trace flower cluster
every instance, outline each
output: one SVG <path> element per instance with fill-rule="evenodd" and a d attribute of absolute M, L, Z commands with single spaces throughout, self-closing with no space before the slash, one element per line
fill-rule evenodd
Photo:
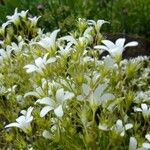
<path fill-rule="evenodd" d="M 29 17 L 29 11 L 23 11 L 19 13 L 16 8 L 14 15 L 7 17 L 8 21 L 2 25 L 0 32 L 3 38 L 0 43 L 1 47 L 0 52 L 0 113 L 0 128 L 2 132 L 0 134 L 3 143 L 0 142 L 0 148 L 5 144 L 4 149 L 12 148 L 13 149 L 28 149 L 28 147 L 33 147 L 33 149 L 113 149 L 129 149 L 133 150 L 140 149 L 150 149 L 149 129 L 150 103 L 150 85 L 149 87 L 150 66 L 149 57 L 145 57 L 131 58 L 123 60 L 121 58 L 122 54 L 126 47 L 138 46 L 138 42 L 134 41 L 125 44 L 125 39 L 123 38 L 116 40 L 115 44 L 110 41 L 105 39 L 101 33 L 102 26 L 110 23 L 104 20 L 93 21 L 79 18 L 76 31 L 72 31 L 69 35 L 64 36 L 60 36 L 60 28 L 51 32 L 45 33 L 36 26 L 39 17 Z M 105 50 L 110 53 L 106 56 L 101 58 L 101 51 Z M 16 126 L 19 130 L 12 128 Z"/>

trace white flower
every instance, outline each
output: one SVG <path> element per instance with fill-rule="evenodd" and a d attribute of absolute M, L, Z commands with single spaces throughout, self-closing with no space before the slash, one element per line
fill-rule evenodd
<path fill-rule="evenodd" d="M 148 118 L 150 115 L 150 108 L 148 108 L 147 104 L 143 103 L 141 104 L 141 108 L 134 107 L 134 111 L 137 112 L 142 112 L 144 118 Z"/>
<path fill-rule="evenodd" d="M 38 42 L 36 43 L 38 44 L 44 48 L 48 50 L 52 49 L 50 48 L 55 48 L 56 43 L 56 39 L 57 35 L 60 30 L 59 28 L 58 30 L 54 30 L 51 34 L 50 37 L 47 37 L 43 38 Z"/>
<path fill-rule="evenodd" d="M 143 147 L 147 149 L 148 150 L 150 149 L 150 134 L 146 134 L 145 137 L 148 141 L 147 143 L 143 143 Z"/>
<path fill-rule="evenodd" d="M 17 25 L 19 22 L 20 21 L 20 17 L 25 18 L 27 16 L 28 10 L 26 11 L 22 11 L 19 13 L 18 14 L 18 10 L 16 7 L 14 14 L 11 16 L 6 16 L 6 17 L 8 20 L 8 22 L 12 22 Z"/>
<path fill-rule="evenodd" d="M 86 32 L 83 37 L 79 37 L 78 39 L 75 39 L 73 36 L 69 35 L 59 38 L 59 40 L 65 40 L 70 43 L 75 44 L 77 47 L 78 45 L 82 46 L 86 45 L 88 42 L 89 40 L 90 42 L 91 38 L 90 33 L 89 35 L 87 30 L 87 34 Z"/>
<path fill-rule="evenodd" d="M 40 58 L 35 59 L 35 65 L 31 64 L 29 64 L 23 67 L 25 68 L 27 73 L 37 72 L 41 74 L 44 74 L 43 70 L 46 69 L 46 65 L 47 65 L 56 61 L 56 58 L 54 57 L 52 57 L 48 59 L 47 60 L 48 54 L 49 53 L 45 54 L 43 58 L 39 57 Z"/>
<path fill-rule="evenodd" d="M 129 148 L 129 150 L 136 150 L 137 148 L 137 141 L 135 137 L 130 137 Z"/>
<path fill-rule="evenodd" d="M 35 91 L 31 91 L 26 93 L 24 96 L 24 98 L 28 96 L 34 96 L 38 98 L 42 97 L 44 94 L 44 92 L 42 88 L 41 87 L 37 87 L 36 89 L 35 87 Z"/>
<path fill-rule="evenodd" d="M 120 134 L 120 136 L 124 136 L 125 135 L 125 131 L 130 129 L 134 126 L 130 123 L 123 125 L 122 120 L 117 120 L 116 124 L 110 129 L 113 131 L 114 131 L 118 134 Z"/>
<path fill-rule="evenodd" d="M 101 105 L 102 103 L 103 107 L 107 102 L 107 101 L 115 98 L 113 94 L 109 93 L 105 93 L 105 91 L 108 86 L 108 85 L 109 84 L 105 83 L 100 85 L 93 91 L 89 86 L 90 85 L 84 84 L 82 86 L 82 93 L 83 91 L 82 95 L 77 96 L 77 99 L 82 101 L 82 100 L 86 99 L 84 100 L 88 99 L 88 100 L 92 106 L 95 105 Z"/>
<path fill-rule="evenodd" d="M 139 45 L 137 44 L 139 43 L 135 41 L 127 43 L 128 44 L 124 45 L 125 43 L 125 38 L 120 38 L 116 40 L 115 44 L 109 40 L 102 40 L 102 43 L 105 45 L 98 45 L 93 48 L 98 49 L 100 49 L 108 51 L 112 57 L 119 56 L 117 55 L 121 56 L 123 52 L 126 47 L 131 47 Z"/>
<path fill-rule="evenodd" d="M 58 117 L 62 117 L 64 113 L 63 110 L 63 108 L 62 107 L 64 102 L 68 100 L 73 98 L 74 96 L 74 94 L 70 92 L 66 91 L 65 92 L 63 88 L 60 88 L 62 89 L 58 89 L 56 92 L 56 96 L 55 94 L 56 102 L 54 99 L 47 97 L 40 99 L 37 100 L 36 103 L 45 104 L 46 106 L 41 110 L 40 115 L 42 117 L 44 117 L 49 111 L 54 110 L 55 115 Z"/>
<path fill-rule="evenodd" d="M 23 18 L 27 17 L 27 14 L 29 10 L 25 10 L 27 11 L 22 11 L 19 13 L 17 14 Z"/>
<path fill-rule="evenodd" d="M 72 47 L 72 43 L 70 42 L 66 44 L 68 45 L 64 46 L 66 47 L 60 46 L 59 47 L 60 50 L 58 52 L 62 55 L 66 55 L 72 50 L 71 45 Z"/>
<path fill-rule="evenodd" d="M 29 17 L 28 19 L 31 21 L 32 25 L 32 26 L 36 26 L 36 25 L 38 21 L 41 16 L 37 17 L 36 16 L 32 18 Z"/>
<path fill-rule="evenodd" d="M 107 125 L 103 123 L 103 124 L 100 123 L 98 127 L 100 130 L 107 131 L 109 130 Z"/>
<path fill-rule="evenodd" d="M 88 24 L 90 25 L 94 25 L 97 32 L 99 32 L 101 27 L 104 23 L 110 23 L 107 21 L 103 20 L 99 20 L 96 22 L 93 20 L 88 20 Z"/>
<path fill-rule="evenodd" d="M 8 46 L 6 49 L 7 50 L 1 49 L 0 50 L 0 58 L 3 62 L 4 59 L 10 59 L 11 55 L 12 49 L 11 50 Z"/>
<path fill-rule="evenodd" d="M 3 23 L 1 27 L 2 30 L 4 31 L 7 26 L 12 22 L 8 21 L 4 23 Z"/>
<path fill-rule="evenodd" d="M 50 139 L 51 137 L 51 135 L 49 131 L 45 130 L 44 130 L 42 134 L 42 136 L 46 139 Z"/>
<path fill-rule="evenodd" d="M 31 114 L 33 110 L 33 107 L 30 107 L 26 110 L 28 111 L 22 110 L 21 113 L 22 115 L 16 119 L 16 122 L 12 123 L 9 124 L 4 127 L 6 128 L 13 127 L 17 127 L 21 129 L 26 133 L 29 133 L 31 130 L 31 123 L 33 119 L 33 116 Z"/>
<path fill-rule="evenodd" d="M 18 22 L 19 18 L 19 15 L 18 10 L 16 7 L 14 14 L 11 16 L 6 16 L 6 18 L 10 21 L 15 22 L 13 23 Z"/>

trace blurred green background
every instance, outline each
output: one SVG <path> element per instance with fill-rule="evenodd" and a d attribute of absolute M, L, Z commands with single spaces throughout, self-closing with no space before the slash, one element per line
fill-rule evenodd
<path fill-rule="evenodd" d="M 33 15 L 42 16 L 38 25 L 43 28 L 44 26 L 45 31 L 51 31 L 57 28 L 61 28 L 61 33 L 63 34 L 75 28 L 75 23 L 78 17 L 97 20 L 98 19 L 102 19 L 110 21 L 111 25 L 106 25 L 103 27 L 103 31 L 109 33 L 122 33 L 126 35 L 137 35 L 145 37 L 150 39 L 150 0 L 0 0 L 0 24 L 7 20 L 5 16 L 13 14 L 14 10 L 16 7 L 20 10 L 24 10 L 29 9 L 30 14 Z"/>

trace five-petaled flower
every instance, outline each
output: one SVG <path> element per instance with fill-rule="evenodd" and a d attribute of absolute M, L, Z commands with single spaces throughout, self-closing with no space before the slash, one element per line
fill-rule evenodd
<path fill-rule="evenodd" d="M 150 148 L 150 134 L 146 134 L 145 137 L 148 141 L 148 142 L 143 143 L 143 147 L 147 150 L 149 150 Z"/>
<path fill-rule="evenodd" d="M 68 100 L 73 98 L 74 97 L 74 93 L 68 92 L 69 91 L 64 91 L 64 89 L 62 88 L 60 89 L 59 89 L 56 91 L 55 100 L 49 97 L 47 97 L 40 99 L 37 100 L 36 103 L 43 104 L 47 105 L 44 107 L 43 108 L 40 113 L 40 116 L 43 117 L 49 112 L 49 111 L 54 110 L 55 115 L 58 117 L 62 117 L 64 113 L 63 110 L 63 103 Z"/>
<path fill-rule="evenodd" d="M 143 117 L 146 119 L 148 119 L 150 115 L 150 108 L 148 108 L 147 104 L 143 103 L 141 104 L 141 108 L 134 107 L 134 111 L 137 112 L 142 112 Z"/>
<path fill-rule="evenodd" d="M 134 126 L 130 123 L 123 125 L 123 124 L 122 120 L 117 120 L 115 125 L 111 128 L 112 131 L 116 131 L 114 132 L 120 135 L 120 136 L 124 136 L 125 135 L 125 131 L 130 129 Z"/>
<path fill-rule="evenodd" d="M 60 30 L 59 28 L 58 30 L 54 30 L 51 34 L 50 37 L 46 37 L 41 39 L 39 42 L 35 43 L 32 44 L 37 44 L 41 46 L 42 47 L 47 50 L 54 49 L 55 49 L 56 45 L 56 39 L 57 35 Z"/>
<path fill-rule="evenodd" d="M 97 22 L 93 20 L 88 20 L 88 24 L 90 25 L 94 25 L 95 28 L 97 32 L 99 32 L 102 25 L 106 23 L 110 23 L 108 21 L 102 20 L 98 20 Z"/>
<path fill-rule="evenodd" d="M 36 59 L 35 60 L 35 65 L 31 64 L 29 64 L 23 67 L 25 68 L 27 73 L 37 72 L 43 75 L 44 74 L 43 70 L 46 69 L 46 65 L 53 63 L 57 60 L 56 59 L 55 57 L 52 57 L 48 59 L 47 60 L 48 54 L 49 53 L 45 54 L 43 58 L 39 57 Z"/>
<path fill-rule="evenodd" d="M 21 129 L 26 133 L 30 133 L 31 131 L 31 123 L 33 119 L 33 116 L 31 114 L 33 110 L 33 107 L 29 107 L 27 110 L 26 112 L 26 110 L 22 110 L 21 113 L 22 115 L 16 119 L 16 122 L 12 123 L 9 124 L 5 126 L 5 128 L 14 127 L 20 128 Z"/>
<path fill-rule="evenodd" d="M 102 43 L 105 45 L 98 45 L 93 48 L 98 49 L 99 49 L 108 51 L 112 57 L 119 56 L 121 56 L 123 52 L 126 47 L 130 47 L 137 46 L 138 44 L 138 42 L 134 41 L 130 42 L 126 44 L 125 43 L 125 38 L 120 38 L 116 40 L 115 44 L 109 40 L 102 40 Z"/>

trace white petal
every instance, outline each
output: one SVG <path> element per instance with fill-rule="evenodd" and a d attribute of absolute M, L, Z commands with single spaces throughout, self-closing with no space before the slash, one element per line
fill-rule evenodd
<path fill-rule="evenodd" d="M 37 70 L 37 67 L 34 65 L 30 65 L 30 64 L 23 67 L 28 70 L 26 70 L 27 73 L 31 73 Z"/>
<path fill-rule="evenodd" d="M 62 102 L 64 99 L 64 89 L 62 88 L 60 89 L 58 89 L 56 93 L 56 98 L 58 102 Z"/>
<path fill-rule="evenodd" d="M 144 137 L 150 142 L 150 134 L 148 134 Z"/>
<path fill-rule="evenodd" d="M 125 125 L 125 130 L 131 129 L 133 126 L 134 125 L 130 123 Z"/>
<path fill-rule="evenodd" d="M 148 108 L 147 104 L 143 104 L 145 103 L 141 104 L 142 111 L 143 110 L 145 110 L 143 111 L 148 110 Z"/>
<path fill-rule="evenodd" d="M 98 128 L 101 130 L 106 131 L 108 131 L 109 130 L 107 125 L 105 124 L 99 124 Z"/>
<path fill-rule="evenodd" d="M 52 43 L 52 41 L 50 37 L 46 37 L 42 39 L 38 42 L 36 43 L 38 44 L 42 47 L 46 49 L 49 49 L 51 47 Z M 34 43 L 33 42 L 33 44 L 34 44 Z"/>
<path fill-rule="evenodd" d="M 139 45 L 138 44 L 138 42 L 134 41 L 132 42 L 127 43 L 124 47 L 126 48 L 127 47 L 131 47 Z"/>
<path fill-rule="evenodd" d="M 93 25 L 96 26 L 96 22 L 93 20 L 87 20 L 87 21 L 89 25 Z"/>
<path fill-rule="evenodd" d="M 118 47 L 124 47 L 125 39 L 126 38 L 120 38 L 116 40 L 115 45 Z"/>
<path fill-rule="evenodd" d="M 134 111 L 137 112 L 142 112 L 142 109 L 140 108 L 134 107 Z"/>
<path fill-rule="evenodd" d="M 110 93 L 107 93 L 103 95 L 98 99 L 103 103 L 104 102 L 105 103 L 109 100 L 111 100 L 115 98 L 115 96 L 114 95 Z"/>
<path fill-rule="evenodd" d="M 25 116 L 24 117 L 23 115 L 19 117 L 15 120 L 21 125 L 22 125 L 26 123 L 26 119 Z"/>
<path fill-rule="evenodd" d="M 136 141 L 135 137 L 130 137 L 129 148 L 129 150 L 136 150 L 137 146 L 137 139 Z"/>
<path fill-rule="evenodd" d="M 40 113 L 40 117 L 44 117 L 49 111 L 53 110 L 53 108 L 49 106 L 45 106 L 44 109 L 43 107 Z"/>
<path fill-rule="evenodd" d="M 80 95 L 76 97 L 78 99 L 76 100 L 83 101 L 84 100 L 84 96 Z"/>
<path fill-rule="evenodd" d="M 122 131 L 120 135 L 120 136 L 124 136 L 125 135 L 125 131 Z"/>
<path fill-rule="evenodd" d="M 88 27 L 84 32 L 83 36 L 85 37 L 92 31 L 93 27 Z"/>
<path fill-rule="evenodd" d="M 124 48 L 122 47 L 116 47 L 112 49 L 110 49 L 108 50 L 111 55 L 111 56 L 116 57 L 114 56 L 122 55 Z"/>
<path fill-rule="evenodd" d="M 27 109 L 26 118 L 27 119 L 31 117 L 31 114 L 34 108 L 33 107 L 30 107 Z"/>
<path fill-rule="evenodd" d="M 64 113 L 62 107 L 62 105 L 59 105 L 55 110 L 54 108 L 54 112 L 57 117 L 62 117 Z"/>
<path fill-rule="evenodd" d="M 24 98 L 28 96 L 32 96 L 39 97 L 41 96 L 36 92 L 32 91 L 27 93 L 24 95 Z"/>
<path fill-rule="evenodd" d="M 97 23 L 99 26 L 103 25 L 105 23 L 110 23 L 108 21 L 102 20 L 98 20 Z"/>
<path fill-rule="evenodd" d="M 20 124 L 19 124 L 15 122 L 16 123 L 11 123 L 5 126 L 5 128 L 13 127 L 17 127 L 20 128 Z"/>
<path fill-rule="evenodd" d="M 47 139 L 50 139 L 51 138 L 50 133 L 49 131 L 45 130 L 44 130 L 42 134 L 43 137 Z"/>
<path fill-rule="evenodd" d="M 110 49 L 114 48 L 115 46 L 115 44 L 109 40 L 102 40 L 102 44 L 103 43 Z"/>
<path fill-rule="evenodd" d="M 66 91 L 64 96 L 64 100 L 72 99 L 74 97 L 74 93 L 73 93 Z"/>
<path fill-rule="evenodd" d="M 50 37 L 53 45 L 55 43 L 57 35 L 60 30 L 61 29 L 56 29 L 58 30 L 54 30 L 51 34 Z"/>
<path fill-rule="evenodd" d="M 150 149 L 150 143 L 143 143 L 143 147 L 149 149 Z"/>
<path fill-rule="evenodd" d="M 102 45 L 101 45 L 94 46 L 94 49 L 99 49 L 108 51 L 109 50 L 106 46 Z"/>
<path fill-rule="evenodd" d="M 97 101 L 99 101 L 100 98 L 103 92 L 104 92 L 108 85 L 105 83 L 106 84 L 99 85 L 94 92 L 93 97 L 94 95 L 94 100 Z"/>
<path fill-rule="evenodd" d="M 122 122 L 123 121 L 119 119 L 118 121 L 117 119 L 116 125 L 120 127 L 124 126 L 123 125 Z"/>
<path fill-rule="evenodd" d="M 31 117 L 26 118 L 26 123 L 31 123 L 33 119 L 33 116 L 29 116 Z"/>
<path fill-rule="evenodd" d="M 85 84 L 82 84 L 82 86 L 83 94 L 87 96 L 90 92 L 91 89 L 90 89 L 89 85 Z"/>
<path fill-rule="evenodd" d="M 49 105 L 49 106 L 53 107 L 53 100 L 51 98 L 47 97 L 41 99 L 38 99 L 36 102 L 36 103 Z"/>
<path fill-rule="evenodd" d="M 74 44 L 78 43 L 77 42 L 74 37 L 70 36 L 65 36 L 59 39 L 61 40 L 65 40 Z"/>
<path fill-rule="evenodd" d="M 54 57 L 50 58 L 46 61 L 46 64 L 48 64 L 52 63 L 56 61 L 56 58 Z"/>
<path fill-rule="evenodd" d="M 35 62 L 36 66 L 40 68 L 45 68 L 45 66 L 42 58 L 40 57 L 36 59 Z"/>

